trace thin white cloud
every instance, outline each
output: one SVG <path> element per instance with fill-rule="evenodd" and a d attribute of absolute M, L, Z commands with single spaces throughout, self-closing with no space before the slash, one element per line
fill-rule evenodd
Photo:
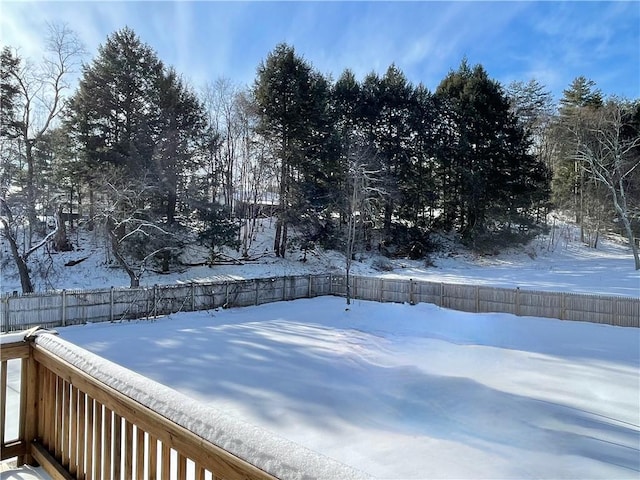
<path fill-rule="evenodd" d="M 586 4 L 546 2 L 287 2 L 281 3 L 245 2 L 104 2 L 77 3 L 53 2 L 4 2 L 0 19 L 0 37 L 2 43 L 21 47 L 22 54 L 37 60 L 42 54 L 46 21 L 65 22 L 83 39 L 92 58 L 110 33 L 127 25 L 134 29 L 141 39 L 153 47 L 164 62 L 174 67 L 195 85 L 224 76 L 238 83 L 252 83 L 257 65 L 280 42 L 287 41 L 321 72 L 337 78 L 345 68 L 351 68 L 360 79 L 373 70 L 382 74 L 391 63 L 396 63 L 414 83 L 421 82 L 434 89 L 449 70 L 456 68 L 465 54 L 471 63 L 483 63 L 490 75 L 505 83 L 513 79 L 524 80 L 535 77 L 557 93 L 576 76 L 582 74 L 607 83 L 604 89 L 616 89 L 616 81 L 628 85 L 640 75 L 640 37 L 637 7 L 627 1 Z"/>

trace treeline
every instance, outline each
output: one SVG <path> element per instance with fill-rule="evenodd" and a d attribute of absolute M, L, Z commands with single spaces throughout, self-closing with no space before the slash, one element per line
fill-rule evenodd
<path fill-rule="evenodd" d="M 258 67 L 254 85 L 242 88 L 225 78 L 196 89 L 128 28 L 112 33 L 82 70 L 77 88 L 69 93 L 67 81 L 84 53 L 72 30 L 54 25 L 49 34 L 50 55 L 40 64 L 30 63 L 9 46 L 2 49 L 0 156 L 2 161 L 0 219 L 25 291 L 33 291 L 28 262 L 33 252 L 48 243 L 58 250 L 74 248 L 66 232 L 81 221 L 104 236 L 114 261 L 127 271 L 134 286 L 149 266 L 170 270 L 186 244 L 196 240 L 207 247 L 214 258 L 224 244 L 237 247 L 242 256 L 248 256 L 260 214 L 276 217 L 273 254 L 284 257 L 295 239 L 303 249 L 315 244 L 344 250 L 349 260 L 357 249 L 372 248 L 421 256 L 430 248 L 429 232 L 455 230 L 466 244 L 480 249 L 497 242 L 523 241 L 543 227 L 552 205 L 571 211 L 590 229 L 597 232 L 617 221 L 633 239 L 639 201 L 638 174 L 640 104 L 602 96 L 592 82 L 580 76 L 568 87 L 557 109 L 549 92 L 536 81 L 514 83 L 506 87 L 491 78 L 481 65 L 470 66 L 465 59 L 431 91 L 422 84 L 413 85 L 395 64 L 382 75 L 372 73 L 360 80 L 348 69 L 335 80 L 317 71 L 289 45 L 279 44 Z M 606 152 L 615 129 L 618 150 Z M 291 229 L 301 234 L 292 239 Z"/>

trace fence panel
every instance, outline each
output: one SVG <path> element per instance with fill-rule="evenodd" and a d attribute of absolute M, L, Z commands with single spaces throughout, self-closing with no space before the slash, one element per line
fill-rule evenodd
<path fill-rule="evenodd" d="M 565 294 L 565 298 L 564 302 L 565 308 L 565 315 L 564 319 L 569 320 L 580 320 L 598 323 L 607 323 L 614 317 L 614 299 L 598 296 L 593 296 L 570 294 Z"/>
<path fill-rule="evenodd" d="M 65 313 L 62 320 L 64 325 L 70 325 L 91 322 L 102 322 L 112 320 L 111 315 L 111 290 L 95 290 L 93 291 L 67 291 L 63 296 L 64 311 Z"/>
<path fill-rule="evenodd" d="M 441 306 L 442 304 L 442 298 L 443 284 L 441 283 L 422 281 L 414 281 L 413 290 L 413 299 L 414 303 L 432 303 Z"/>
<path fill-rule="evenodd" d="M 398 303 L 409 302 L 413 303 L 412 296 L 410 290 L 412 282 L 401 279 L 381 279 L 380 286 L 380 295 L 381 301 Z"/>
<path fill-rule="evenodd" d="M 331 294 L 331 275 L 310 275 L 309 278 L 309 297 L 325 296 Z"/>
<path fill-rule="evenodd" d="M 259 292 L 256 304 L 261 304 L 279 301 L 287 299 L 287 293 L 286 278 L 270 278 L 258 280 L 258 286 Z"/>
<path fill-rule="evenodd" d="M 171 285 L 166 288 L 158 286 L 154 287 L 153 297 L 154 305 L 152 312 L 154 316 L 161 315 L 166 315 L 178 312 L 187 311 L 191 311 L 193 302 L 191 285 Z"/>
<path fill-rule="evenodd" d="M 54 293 L 46 293 L 44 294 L 30 294 L 22 296 L 10 296 L 5 298 L 3 312 L 3 325 L 7 325 L 6 331 L 25 329 L 40 325 L 47 328 L 52 327 L 59 326 L 61 319 L 61 295 Z"/>
<path fill-rule="evenodd" d="M 640 300 L 631 298 L 625 298 L 617 297 L 615 303 L 615 325 L 626 326 L 640 327 Z"/>
<path fill-rule="evenodd" d="M 150 290 L 147 288 L 140 287 L 129 289 L 113 289 L 113 297 L 111 305 L 111 313 L 112 321 L 134 319 L 148 317 L 151 311 L 152 303 L 149 297 Z"/>
<path fill-rule="evenodd" d="M 565 319 L 564 308 L 564 294 L 557 292 L 550 292 L 528 291 L 522 290 L 519 294 L 519 315 L 528 316 L 534 316 L 552 318 Z"/>
<path fill-rule="evenodd" d="M 358 299 L 374 301 L 382 301 L 382 279 L 373 277 L 352 276 L 351 279 L 351 296 Z"/>
<path fill-rule="evenodd" d="M 476 286 L 452 284 L 443 284 L 443 307 L 466 312 L 477 312 L 477 300 L 476 295 L 477 291 Z"/>
<path fill-rule="evenodd" d="M 483 312 L 495 312 L 502 313 L 519 314 L 519 291 L 516 290 L 488 287 L 480 286 L 477 291 L 478 297 L 478 313 Z"/>

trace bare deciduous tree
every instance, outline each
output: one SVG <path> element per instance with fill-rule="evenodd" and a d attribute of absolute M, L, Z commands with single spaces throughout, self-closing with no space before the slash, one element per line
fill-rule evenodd
<path fill-rule="evenodd" d="M 10 75 L 18 88 L 17 117 L 15 124 L 26 168 L 25 183 L 27 215 L 29 223 L 28 247 L 30 247 L 37 219 L 36 163 L 34 153 L 48 131 L 52 128 L 62 109 L 64 92 L 69 88 L 69 76 L 78 65 L 85 51 L 76 34 L 67 25 L 49 24 L 45 56 L 40 64 L 33 64 L 28 60 L 23 62 L 15 68 L 10 70 Z"/>
<path fill-rule="evenodd" d="M 353 261 L 360 234 L 367 223 L 373 223 L 377 215 L 380 200 L 386 196 L 385 190 L 379 186 L 381 182 L 380 177 L 381 170 L 374 170 L 371 166 L 374 160 L 373 155 L 370 150 L 360 146 L 350 146 L 347 158 L 347 193 L 346 212 L 347 230 L 345 250 L 346 262 L 345 266 L 346 274 L 346 301 L 349 306 L 351 302 L 350 281 L 350 274 Z"/>
<path fill-rule="evenodd" d="M 573 130 L 578 144 L 575 158 L 587 174 L 605 187 L 611 198 L 615 210 L 621 222 L 630 244 L 634 258 L 636 270 L 640 270 L 640 258 L 631 223 L 634 210 L 628 194 L 628 188 L 632 181 L 637 181 L 640 173 L 640 137 L 637 130 L 630 135 L 624 133 L 627 126 L 626 120 L 634 107 L 628 103 L 612 98 L 601 108 L 586 112 Z"/>
<path fill-rule="evenodd" d="M 60 225 L 56 216 L 56 228 L 38 242 L 27 247 L 27 243 L 20 240 L 20 235 L 22 222 L 14 216 L 12 211 L 5 199 L 0 197 L 0 221 L 3 235 L 9 244 L 12 256 L 16 265 L 21 283 L 22 293 L 30 293 L 34 291 L 34 285 L 32 281 L 28 264 L 29 257 L 57 235 L 60 229 Z"/>
<path fill-rule="evenodd" d="M 159 254 L 172 251 L 172 234 L 152 219 L 149 200 L 154 188 L 148 178 L 134 179 L 126 179 L 117 169 L 103 172 L 97 179 L 98 191 L 103 192 L 96 216 L 104 228 L 104 233 L 107 243 L 107 252 L 111 254 L 118 264 L 127 274 L 130 280 L 130 288 L 139 287 L 141 278 L 148 268 L 149 261 Z"/>
<path fill-rule="evenodd" d="M 59 217 L 55 217 L 56 229 L 46 234 L 43 227 L 39 241 L 34 239 L 37 227 L 42 224 L 38 221 L 38 204 L 42 203 L 38 196 L 38 172 L 36 151 L 46 147 L 46 137 L 53 128 L 62 110 L 65 90 L 69 88 L 68 79 L 84 53 L 84 48 L 75 33 L 65 25 L 49 24 L 46 42 L 46 54 L 40 63 L 33 63 L 28 59 L 22 60 L 17 52 L 7 48 L 3 51 L 3 86 L 11 85 L 12 94 L 10 111 L 4 111 L 2 135 L 3 152 L 9 154 L 11 158 L 3 156 L 3 166 L 14 172 L 2 190 L 0 217 L 3 235 L 8 242 L 19 274 L 24 294 L 33 291 L 33 284 L 27 264 L 29 257 L 53 238 L 57 237 L 58 242 L 63 242 Z M 12 196 L 20 197 L 13 202 Z"/>

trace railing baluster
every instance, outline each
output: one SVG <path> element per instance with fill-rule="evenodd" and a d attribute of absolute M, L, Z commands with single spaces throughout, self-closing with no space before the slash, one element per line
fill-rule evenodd
<path fill-rule="evenodd" d="M 77 476 L 78 470 L 78 456 L 77 452 L 78 448 L 78 391 L 75 386 L 71 385 L 69 398 L 70 406 L 69 410 L 70 414 L 69 441 L 69 471 L 73 477 Z"/>
<path fill-rule="evenodd" d="M 54 452 L 56 443 L 55 438 L 56 420 L 57 416 L 56 411 L 56 388 L 57 382 L 55 374 L 48 369 L 46 370 L 47 384 L 47 403 L 46 407 L 47 417 L 46 421 L 47 425 L 46 431 L 47 441 L 47 447 L 50 452 Z"/>
<path fill-rule="evenodd" d="M 63 461 L 63 464 L 68 470 L 70 457 L 70 434 L 71 418 L 70 414 L 71 392 L 71 387 L 69 383 L 63 379 L 62 402 L 63 407 L 62 434 L 62 444 L 61 449 Z"/>
<path fill-rule="evenodd" d="M 86 403 L 86 410 L 87 414 L 86 423 L 86 459 L 85 476 L 86 480 L 93 480 L 94 467 L 93 466 L 95 452 L 94 447 L 94 400 L 89 396 L 87 396 Z"/>
<path fill-rule="evenodd" d="M 46 446 L 48 446 L 45 438 L 46 432 L 47 393 L 48 392 L 47 381 L 47 370 L 42 366 L 38 371 L 39 399 L 38 410 L 38 426 L 37 424 L 38 439 Z"/>
<path fill-rule="evenodd" d="M 136 426 L 136 480 L 144 480 L 144 458 L 146 450 L 145 447 L 145 432 L 140 428 Z"/>
<path fill-rule="evenodd" d="M 180 480 L 186 480 L 187 469 L 187 465 L 186 458 L 182 453 L 178 453 L 178 472 L 177 479 Z"/>
<path fill-rule="evenodd" d="M 0 364 L 0 445 L 4 446 L 5 444 L 6 413 L 7 397 L 7 377 L 8 361 L 2 361 Z"/>
<path fill-rule="evenodd" d="M 205 470 L 203 466 L 197 463 L 195 465 L 195 480 L 205 480 Z"/>
<path fill-rule="evenodd" d="M 87 419 L 86 404 L 86 396 L 83 392 L 79 392 L 78 397 L 78 417 L 77 454 L 77 463 L 78 467 L 77 472 L 77 476 L 79 480 L 83 480 L 85 477 L 86 468 L 85 467 L 85 451 L 87 446 L 86 435 L 86 423 Z"/>
<path fill-rule="evenodd" d="M 134 450 L 133 441 L 133 424 L 125 419 L 124 454 L 124 480 L 131 480 L 133 473 L 133 448 Z"/>
<path fill-rule="evenodd" d="M 112 411 L 105 407 L 104 410 L 104 442 L 103 446 L 104 458 L 102 479 L 107 480 L 112 478 L 111 457 L 112 459 Z"/>
<path fill-rule="evenodd" d="M 63 405 L 62 403 L 64 383 L 62 379 L 56 375 L 55 379 L 56 381 L 55 403 L 56 411 L 56 421 L 55 436 L 54 440 L 55 444 L 55 448 L 54 453 L 58 461 L 62 462 L 62 416 L 63 418 L 62 411 Z"/>
<path fill-rule="evenodd" d="M 101 477 L 102 471 L 102 462 L 103 444 L 104 446 L 103 437 L 106 431 L 103 427 L 103 405 L 94 400 L 95 406 L 94 431 L 94 453 L 95 457 L 93 463 L 93 477 L 97 480 L 107 477 Z"/>
<path fill-rule="evenodd" d="M 166 443 L 162 442 L 161 459 L 161 480 L 170 480 L 171 455 L 171 449 Z"/>
<path fill-rule="evenodd" d="M 156 438 L 152 435 L 148 433 L 148 463 L 147 467 L 148 473 L 147 478 L 150 480 L 157 480 L 157 460 L 158 443 Z"/>
<path fill-rule="evenodd" d="M 114 412 L 113 429 L 113 449 L 112 453 L 113 461 L 113 478 L 114 480 L 122 478 L 122 417 L 118 414 Z"/>

